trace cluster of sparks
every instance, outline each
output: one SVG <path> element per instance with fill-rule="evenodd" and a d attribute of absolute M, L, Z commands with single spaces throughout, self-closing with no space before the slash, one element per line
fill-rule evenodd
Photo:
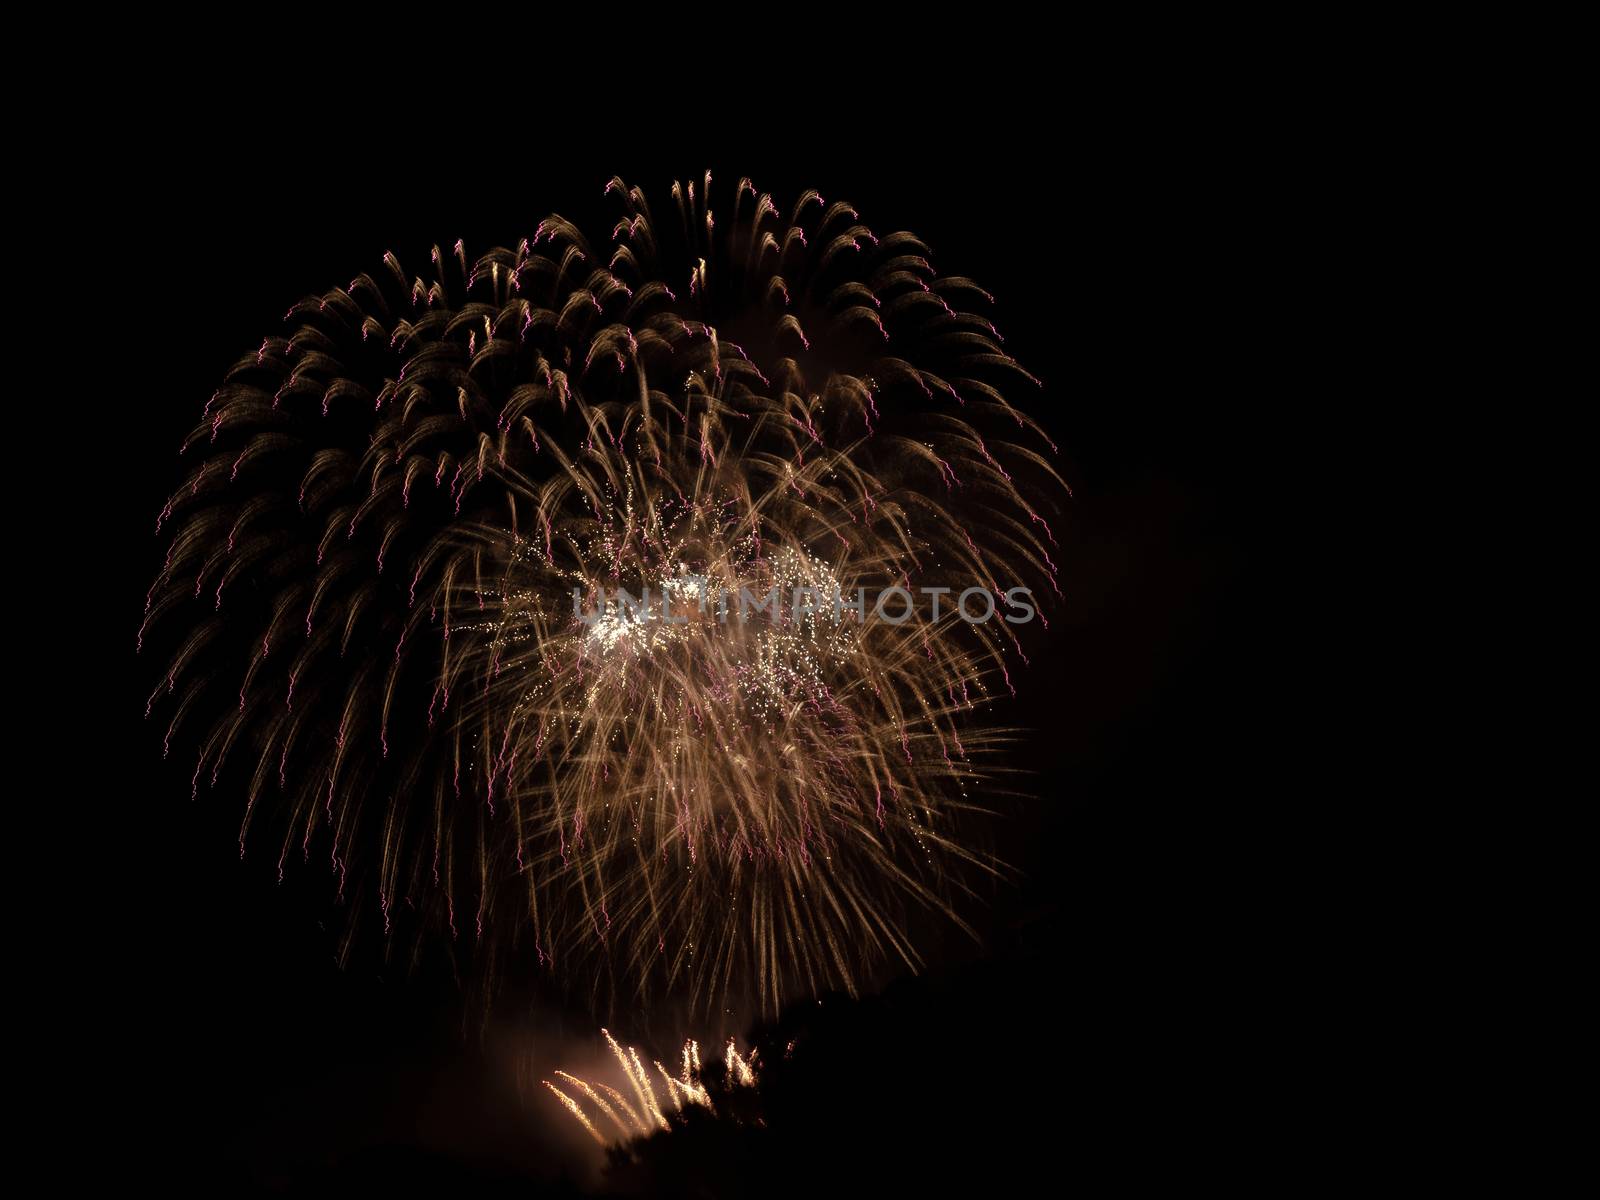
<path fill-rule="evenodd" d="M 141 649 L 158 628 L 172 650 L 148 702 L 170 753 L 191 724 L 192 790 L 215 785 L 230 762 L 245 800 L 239 852 L 257 835 L 277 862 L 325 860 L 353 917 L 369 916 L 389 945 L 430 930 L 477 948 L 491 972 L 513 950 L 566 979 L 618 997 L 677 987 L 712 1004 L 739 990 L 769 1012 L 797 988 L 853 987 L 873 961 L 919 962 L 905 913 L 924 908 L 954 919 L 965 870 L 993 866 L 964 834 L 1005 733 L 973 716 L 1024 653 L 1012 626 L 947 620 L 894 627 L 850 611 L 724 622 L 693 597 L 718 592 L 983 584 L 997 593 L 1021 578 L 1056 589 L 1053 533 L 1029 496 L 1066 487 L 1034 442 L 1054 446 L 1000 388 L 1038 382 L 1005 353 L 989 319 L 957 306 L 992 301 L 972 280 L 937 275 L 912 234 L 875 235 L 849 206 L 806 192 L 787 215 L 745 179 L 714 219 L 709 178 L 673 190 L 674 216 L 659 227 L 642 192 L 615 179 L 606 189 L 623 207 L 607 252 L 557 216 L 514 249 L 433 251 L 434 279 L 407 276 L 391 253 L 379 271 L 293 306 L 286 335 L 267 338 L 233 368 L 182 449 L 192 468 L 156 523 L 171 537 L 138 633 Z M 665 595 L 690 618 L 672 625 L 610 610 L 585 625 L 572 600 L 621 589 Z M 668 1092 L 693 1103 L 682 1076 Z"/>
<path fill-rule="evenodd" d="M 608 1030 L 601 1030 L 634 1098 L 630 1100 L 622 1091 L 598 1080 L 588 1081 L 561 1070 L 554 1072 L 560 1083 L 544 1080 L 543 1084 L 598 1144 L 605 1146 L 672 1129 L 666 1113 L 697 1105 L 715 1114 L 716 1108 L 703 1080 L 699 1043 L 691 1039 L 684 1042 L 680 1072 L 675 1076 L 657 1060 L 651 1060 L 663 1088 L 659 1094 L 637 1048 L 621 1046 Z M 727 1089 L 754 1087 L 757 1083 L 758 1053 L 753 1050 L 748 1058 L 739 1053 L 735 1040 L 729 1039 L 724 1055 Z M 617 1133 L 614 1141 L 595 1124 L 601 1120 Z M 588 1102 L 588 1112 L 579 1097 Z"/>

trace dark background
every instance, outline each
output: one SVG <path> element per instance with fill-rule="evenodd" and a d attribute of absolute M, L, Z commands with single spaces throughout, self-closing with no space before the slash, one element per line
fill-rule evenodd
<path fill-rule="evenodd" d="M 406 1183 L 522 1190 L 587 1179 L 562 1115 L 540 1094 L 522 1097 L 505 1067 L 506 1045 L 590 1038 L 584 1014 L 549 1005 L 531 1017 L 505 1005 L 489 1034 L 475 1027 L 449 975 L 334 963 L 336 921 L 319 896 L 236 854 L 237 803 L 218 791 L 191 803 L 185 772 L 161 764 L 159 732 L 139 721 L 153 668 L 132 653 L 144 593 L 159 561 L 154 518 L 179 474 L 175 449 L 227 367 L 304 294 L 347 280 L 391 249 L 415 272 L 433 243 L 465 238 L 469 254 L 525 237 L 548 211 L 609 227 L 601 189 L 613 172 L 657 196 L 709 166 L 724 189 L 746 173 L 785 204 L 807 185 L 853 202 L 870 226 L 916 230 L 942 272 L 972 275 L 998 299 L 993 315 L 1011 350 L 1047 387 L 1022 401 L 1056 440 L 1075 498 L 1057 527 L 1064 592 L 999 718 L 1032 731 L 1017 757 L 1034 800 L 1009 806 L 998 847 L 1018 870 L 979 916 L 985 945 L 943 947 L 926 975 L 785 1018 L 812 1046 L 809 1068 L 774 1099 L 773 1140 L 658 1169 L 675 1179 L 730 1162 L 721 1187 L 783 1188 L 846 1178 L 1021 1188 L 1025 1180 L 1095 1165 L 1124 1177 L 1246 1153 L 1254 1133 L 1236 1099 L 1286 998 L 1275 967 L 1293 938 L 1267 884 L 1295 852 L 1271 815 L 1279 700 L 1267 690 L 1259 642 L 1271 595 L 1246 571 L 1261 462 L 1281 458 L 1273 376 L 1260 344 L 1275 299 L 1239 246 L 1270 196 L 1240 183 L 1239 162 L 1176 113 L 1127 125 L 1030 105 L 982 132 L 888 111 L 859 126 L 766 140 L 658 125 L 649 138 L 476 125 L 383 136 L 352 120 L 309 128 L 295 113 L 238 117 L 222 143 L 180 106 L 132 121 L 104 164 L 126 201 L 98 244 L 120 260 L 118 365 L 101 380 L 126 418 L 106 432 L 104 565 L 108 748 L 96 767 L 112 776 L 94 838 L 108 854 L 83 1036 L 112 1082 L 74 1119 L 116 1133 L 139 1177 L 231 1191 Z"/>

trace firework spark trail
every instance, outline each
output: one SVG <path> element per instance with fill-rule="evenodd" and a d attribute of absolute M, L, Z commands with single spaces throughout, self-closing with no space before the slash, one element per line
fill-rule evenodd
<path fill-rule="evenodd" d="M 606 1141 L 586 1115 L 576 1101 L 548 1081 L 544 1081 L 545 1086 L 552 1092 L 563 1105 L 581 1124 L 600 1145 L 605 1146 Z"/>
<path fill-rule="evenodd" d="M 753 1063 L 740 1055 L 734 1040 L 730 1038 L 726 1048 L 727 1087 L 732 1088 L 736 1084 L 740 1086 L 754 1086 L 756 1079 Z"/>
<path fill-rule="evenodd" d="M 637 1051 L 631 1048 L 625 1052 L 608 1031 L 602 1028 L 602 1033 L 622 1068 L 640 1103 L 640 1108 L 662 1128 L 667 1128 L 665 1118 L 657 1103 L 654 1091 L 639 1059 Z"/>
<path fill-rule="evenodd" d="M 625 1109 L 633 1120 L 635 1128 L 631 1130 L 625 1125 L 615 1109 L 587 1082 L 558 1069 L 555 1074 L 560 1078 L 581 1090 L 605 1115 L 617 1128 L 620 1134 L 625 1138 L 631 1137 L 635 1133 L 644 1133 L 648 1132 L 642 1121 L 629 1109 Z"/>
<path fill-rule="evenodd" d="M 643 1119 L 617 1090 L 604 1084 L 598 1085 L 623 1112 L 627 1114 L 639 1133 L 647 1134 L 650 1130 Z"/>
<path fill-rule="evenodd" d="M 192 728 L 193 791 L 238 759 L 245 807 L 239 845 L 266 843 L 281 869 L 290 856 L 326 861 L 351 909 L 345 952 L 369 903 L 388 946 L 432 932 L 469 951 L 489 976 L 531 942 L 540 965 L 616 999 L 680 989 L 709 1007 L 734 990 L 774 1013 L 787 993 L 854 986 L 875 962 L 920 963 L 907 918 L 921 909 L 955 920 L 967 873 L 996 868 L 971 838 L 1006 735 L 974 716 L 1022 646 L 1009 623 L 896 626 L 848 598 L 894 586 L 1058 582 L 1045 510 L 1066 485 L 1019 432 L 1050 442 L 1001 390 L 1038 383 L 1003 350 L 988 318 L 962 309 L 993 302 L 967 278 L 938 276 L 926 246 L 909 233 L 874 234 L 850 206 L 808 193 L 788 212 L 744 179 L 715 221 L 710 178 L 673 191 L 675 220 L 656 224 L 642 192 L 615 179 L 606 192 L 623 210 L 607 254 L 561 217 L 548 217 L 528 240 L 470 262 L 461 243 L 432 255 L 436 278 L 407 277 L 397 259 L 289 310 L 289 335 L 264 339 L 236 364 L 181 449 L 194 464 L 159 516 L 167 546 L 137 641 L 163 632 L 170 655 L 149 698 L 169 746 Z M 702 598 L 788 596 L 801 587 L 844 603 L 737 620 Z M 640 619 L 617 605 L 582 623 L 600 591 L 666 597 L 684 622 Z"/>

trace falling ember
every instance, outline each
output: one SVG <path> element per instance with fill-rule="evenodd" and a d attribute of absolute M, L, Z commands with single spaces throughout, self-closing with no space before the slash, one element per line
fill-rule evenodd
<path fill-rule="evenodd" d="M 1018 630 L 950 615 L 960 591 L 979 582 L 1060 594 L 1048 514 L 1066 494 L 1043 431 L 1005 396 L 1038 384 L 1001 346 L 980 287 L 934 270 L 929 249 L 909 232 L 874 234 L 851 206 L 807 192 L 787 207 L 743 180 L 712 207 L 708 178 L 672 190 L 664 221 L 621 179 L 607 187 L 609 248 L 555 215 L 510 249 L 433 251 L 429 278 L 407 275 L 393 253 L 349 284 L 295 304 L 283 335 L 251 342 L 185 442 L 189 471 L 159 514 L 164 549 L 136 642 L 163 655 L 146 708 L 170 745 L 196 757 L 192 783 L 238 790 L 244 817 L 239 847 L 332 872 L 355 928 L 381 929 L 386 952 L 433 937 L 488 974 L 516 959 L 580 987 L 599 977 L 617 996 L 687 995 L 708 1010 L 735 991 L 769 1014 L 794 994 L 856 987 L 883 963 L 919 966 L 916 912 L 962 923 L 954 902 L 995 862 L 979 847 L 991 771 L 1010 733 L 983 724 L 982 707 L 1024 661 Z M 692 1095 L 681 1071 L 667 1081 L 638 1062 L 627 1072 L 628 1110 L 654 1126 Z M 897 587 L 948 592 L 943 621 L 900 624 L 851 599 Z M 619 602 L 650 593 L 658 617 Z M 568 1081 L 567 1099 L 596 1104 Z"/>

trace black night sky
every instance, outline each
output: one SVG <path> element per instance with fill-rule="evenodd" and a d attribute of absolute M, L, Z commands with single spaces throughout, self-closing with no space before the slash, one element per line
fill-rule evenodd
<path fill-rule="evenodd" d="M 890 110 L 855 128 L 788 138 L 711 137 L 693 121 L 632 138 L 476 117 L 428 132 L 373 131 L 354 115 L 240 113 L 224 139 L 176 105 L 142 114 L 103 161 L 130 198 L 116 228 L 98 232 L 105 255 L 120 254 L 122 366 L 96 386 L 118 393 L 106 497 L 106 727 L 113 731 L 116 790 L 99 835 L 116 859 L 90 1038 L 111 1045 L 117 1083 L 82 1125 L 116 1124 L 131 1178 L 214 1194 L 449 1189 L 453 1193 L 789 1194 L 857 1184 L 1007 1194 L 1094 1168 L 1134 1181 L 1157 1166 L 1227 1157 L 1249 1132 L 1217 1119 L 1242 1036 L 1273 1011 L 1269 963 L 1281 938 L 1251 880 L 1258 857 L 1279 853 L 1262 827 L 1267 696 L 1247 645 L 1266 614 L 1244 581 L 1243 516 L 1262 500 L 1241 483 L 1272 448 L 1266 381 L 1235 366 L 1252 332 L 1227 314 L 1243 301 L 1229 244 L 1253 202 L 1229 190 L 1231 164 L 1158 123 L 1111 133 L 1062 104 L 945 137 L 924 118 Z M 770 1095 L 763 1138 L 699 1127 L 603 1180 L 547 1094 L 519 1090 L 515 1060 L 525 1047 L 592 1046 L 594 1018 L 569 1003 L 503 995 L 485 1030 L 447 970 L 405 968 L 358 954 L 344 970 L 335 961 L 337 915 L 304 873 L 278 886 L 268 856 L 238 858 L 238 799 L 206 790 L 191 804 L 186 770 L 160 761 L 160 732 L 139 720 L 155 664 L 134 657 L 134 629 L 160 553 L 154 518 L 178 477 L 177 446 L 231 361 L 280 325 L 290 303 L 372 266 L 387 249 L 421 265 L 431 244 L 464 238 L 470 253 L 519 240 L 550 210 L 605 228 L 601 188 L 614 172 L 654 193 L 707 168 L 790 199 L 806 186 L 852 201 L 869 224 L 916 230 L 943 271 L 972 275 L 993 294 L 1006 347 L 1047 384 L 1023 402 L 1055 438 L 1074 497 L 1058 530 L 1064 591 L 998 719 L 1030 730 L 1016 757 L 1032 800 L 1006 802 L 996 847 L 1017 869 L 974 914 L 982 945 L 949 936 L 922 977 L 887 977 L 874 995 L 800 1003 L 778 1023 L 806 1052 Z"/>

